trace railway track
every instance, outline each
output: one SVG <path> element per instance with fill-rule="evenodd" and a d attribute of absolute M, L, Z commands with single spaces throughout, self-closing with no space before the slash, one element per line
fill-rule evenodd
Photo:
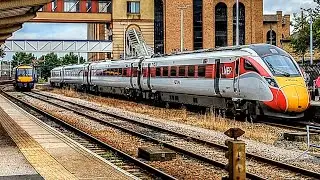
<path fill-rule="evenodd" d="M 206 141 L 201 139 L 176 132 L 156 126 L 148 124 L 132 119 L 120 117 L 120 116 L 79 104 L 65 100 L 35 92 L 30 93 L 24 93 L 27 95 L 61 108 L 68 110 L 96 121 L 101 122 L 113 127 L 134 135 L 162 145 L 174 150 L 218 167 L 224 168 L 225 164 L 224 158 L 219 161 L 213 159 L 212 157 L 221 156 L 227 148 L 227 147 L 211 142 Z M 311 171 L 301 168 L 252 154 L 247 153 L 247 164 L 254 167 L 257 166 L 263 166 L 267 168 L 271 168 L 276 171 L 287 171 L 300 174 L 304 176 L 316 178 L 320 177 L 319 173 Z M 254 179 L 263 179 L 264 177 L 259 176 L 251 172 L 252 170 L 248 169 L 247 178 Z M 192 147 L 197 147 L 197 150 L 192 149 Z"/>
<path fill-rule="evenodd" d="M 141 160 L 123 152 L 122 151 L 107 144 L 87 133 L 66 123 L 62 120 L 51 115 L 32 105 L 28 104 L 20 99 L 6 93 L 2 92 L 0 93 L 29 112 L 47 124 L 80 144 L 94 153 L 122 169 L 128 172 L 136 177 L 140 179 L 177 179 L 172 176 L 149 165 Z"/>

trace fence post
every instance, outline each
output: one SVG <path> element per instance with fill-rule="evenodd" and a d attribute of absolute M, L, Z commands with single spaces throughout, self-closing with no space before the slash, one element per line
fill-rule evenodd
<path fill-rule="evenodd" d="M 226 158 L 228 158 L 228 162 L 227 167 L 226 167 L 229 173 L 229 177 L 225 177 L 222 179 L 237 180 L 245 180 L 246 178 L 246 167 L 245 163 L 246 161 L 245 146 L 245 142 L 240 140 L 237 140 L 238 137 L 242 136 L 245 132 L 242 130 L 238 128 L 232 128 L 227 131 L 224 134 L 231 138 L 235 138 L 232 140 L 226 140 L 225 143 L 228 147 L 228 151 L 226 153 Z"/>

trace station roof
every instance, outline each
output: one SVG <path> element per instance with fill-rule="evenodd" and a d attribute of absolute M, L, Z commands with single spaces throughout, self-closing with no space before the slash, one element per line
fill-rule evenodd
<path fill-rule="evenodd" d="M 36 17 L 36 12 L 44 5 L 52 1 L 53 0 L 0 0 L 0 45 L 4 43 L 8 38 L 12 36 L 12 33 L 22 28 L 22 24 L 25 22 L 30 20 Z"/>

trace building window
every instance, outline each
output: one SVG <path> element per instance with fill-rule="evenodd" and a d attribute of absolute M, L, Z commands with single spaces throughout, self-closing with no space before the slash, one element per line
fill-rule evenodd
<path fill-rule="evenodd" d="M 276 46 L 277 44 L 277 39 L 275 31 L 271 30 L 270 29 L 267 33 L 267 43 L 270 44 L 271 44 Z"/>
<path fill-rule="evenodd" d="M 99 1 L 98 2 L 98 8 L 99 6 L 98 12 L 109 13 L 113 12 L 112 11 L 112 8 L 111 1 L 107 0 L 101 0 Z"/>
<path fill-rule="evenodd" d="M 80 1 L 76 0 L 65 0 L 64 3 L 64 12 L 79 12 L 80 10 Z"/>
<path fill-rule="evenodd" d="M 86 5 L 86 10 L 87 12 L 91 12 L 92 10 L 92 4 L 91 0 L 87 0 Z"/>
<path fill-rule="evenodd" d="M 245 7 L 243 3 L 239 3 L 239 45 L 244 45 L 245 43 Z M 236 45 L 236 4 L 234 4 L 233 9 L 233 44 Z"/>
<path fill-rule="evenodd" d="M 55 11 L 57 7 L 57 0 L 54 0 L 52 3 L 52 12 L 56 12 Z"/>
<path fill-rule="evenodd" d="M 140 14 L 140 2 L 138 1 L 128 1 L 127 4 L 127 13 L 134 14 Z"/>
<path fill-rule="evenodd" d="M 164 33 L 163 10 L 163 0 L 155 0 L 154 6 L 155 12 L 154 18 L 155 16 L 154 23 L 154 37 L 155 50 L 154 48 L 155 54 L 164 54 Z"/>
<path fill-rule="evenodd" d="M 193 3 L 193 17 L 194 41 L 194 50 L 202 49 L 203 47 L 203 36 L 202 18 L 202 4 L 203 4 L 202 0 L 194 0 Z"/>
<path fill-rule="evenodd" d="M 215 47 L 223 47 L 227 46 L 227 7 L 225 3 L 221 3 L 221 2 L 217 4 L 215 8 Z"/>

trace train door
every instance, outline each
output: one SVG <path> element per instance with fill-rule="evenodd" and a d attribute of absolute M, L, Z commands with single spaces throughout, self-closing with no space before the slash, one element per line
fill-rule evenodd
<path fill-rule="evenodd" d="M 151 78 L 151 63 L 148 63 L 148 68 L 147 66 L 148 70 L 147 73 L 148 71 L 147 78 L 147 85 L 150 90 L 151 90 L 151 82 L 150 84 Z"/>
<path fill-rule="evenodd" d="M 142 87 L 141 86 L 142 82 L 140 82 L 144 79 L 142 78 L 143 74 L 143 70 L 142 63 L 144 59 L 145 58 L 141 58 L 139 61 L 138 65 L 137 80 L 138 87 L 140 91 L 142 91 Z"/>
<path fill-rule="evenodd" d="M 220 63 L 220 59 L 216 59 L 215 62 L 215 74 L 214 85 L 215 93 L 218 95 L 220 95 L 220 91 L 219 86 L 220 82 L 219 84 L 220 78 L 220 71 L 221 73 L 220 67 L 221 69 L 220 65 L 221 67 Z"/>
<path fill-rule="evenodd" d="M 235 65 L 233 75 L 233 86 L 234 92 L 236 95 L 240 95 L 240 68 L 241 62 L 240 60 L 242 59 L 238 58 L 237 58 L 235 62 Z"/>
<path fill-rule="evenodd" d="M 130 76 L 130 82 L 131 88 L 135 88 L 133 86 L 133 72 L 134 70 L 133 63 L 131 63 L 130 66 L 131 71 Z"/>

